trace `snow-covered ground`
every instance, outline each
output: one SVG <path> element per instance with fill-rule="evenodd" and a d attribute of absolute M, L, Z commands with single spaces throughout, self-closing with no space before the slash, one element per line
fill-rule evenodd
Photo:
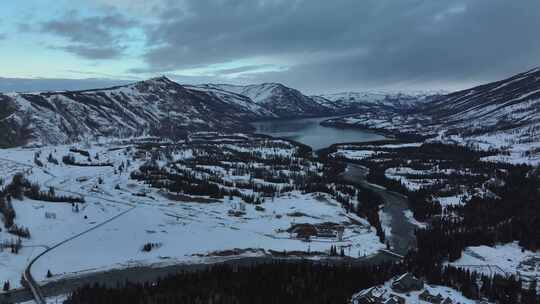
<path fill-rule="evenodd" d="M 373 156 L 377 154 L 375 151 L 367 150 L 353 150 L 337 149 L 339 150 L 335 152 L 330 156 L 337 157 L 342 157 L 351 160 L 359 160 L 368 158 Z"/>
<path fill-rule="evenodd" d="M 426 228 L 428 224 L 423 222 L 421 222 L 415 219 L 412 211 L 410 210 L 405 210 L 404 213 L 405 217 L 414 225 L 419 228 Z"/>
<path fill-rule="evenodd" d="M 392 216 L 384 212 L 384 208 L 380 208 L 378 212 L 381 224 L 381 226 L 386 236 L 390 236 L 392 233 L 391 224 Z"/>
<path fill-rule="evenodd" d="M 0 264 L 2 267 L 0 274 L 0 280 L 4 281 L 9 280 L 12 288 L 18 286 L 21 275 L 29 261 L 33 257 L 62 240 L 88 229 L 126 209 L 126 206 L 114 204 L 89 198 L 86 203 L 81 205 L 79 212 L 75 213 L 70 204 L 62 203 L 52 203 L 35 201 L 27 199 L 21 201 L 15 200 L 11 201 L 16 212 L 16 223 L 30 229 L 31 234 L 31 238 L 27 240 L 23 238 L 23 247 L 18 254 L 13 254 L 7 250 L 0 252 Z M 17 238 L 3 230 L 0 234 L 0 240 L 14 240 Z M 45 214 L 54 214 L 54 218 L 47 218 Z"/>
<path fill-rule="evenodd" d="M 410 176 L 415 176 L 415 177 L 424 175 L 426 176 L 430 174 L 441 173 L 433 170 L 416 170 L 411 168 L 405 167 L 399 167 L 397 168 L 388 168 L 385 172 L 385 176 L 389 179 L 398 181 L 408 189 L 412 191 L 420 190 L 420 188 L 434 184 L 435 180 L 427 178 L 426 179 L 418 178 L 410 178 Z"/>
<path fill-rule="evenodd" d="M 141 265 L 151 265 L 158 266 L 179 263 L 201 263 L 214 261 L 213 254 L 234 249 L 253 249 L 244 252 L 244 256 L 267 255 L 272 251 L 282 251 L 328 252 L 331 246 L 344 247 L 346 255 L 357 257 L 373 254 L 384 247 L 366 220 L 345 212 L 341 205 L 328 195 L 319 193 L 305 194 L 295 191 L 281 194 L 272 199 L 268 198 L 256 210 L 254 205 L 245 204 L 237 197 L 206 203 L 172 201 L 162 196 L 160 190 L 131 179 L 129 173 L 145 162 L 151 156 L 138 154 L 133 146 L 109 144 L 83 148 L 90 153 L 90 158 L 70 151 L 70 146 L 54 146 L 28 149 L 18 148 L 0 150 L 1 167 L 10 169 L 2 172 L 2 176 L 7 184 L 15 173 L 24 171 L 29 180 L 40 184 L 45 192 L 52 186 L 57 194 L 85 197 L 85 204 L 79 204 L 78 213 L 70 203 L 54 203 L 25 199 L 21 201 L 13 199 L 13 206 L 16 212 L 15 223 L 30 230 L 31 239 L 23 239 L 23 247 L 19 253 L 0 252 L 0 282 L 9 280 L 12 288 L 20 286 L 20 277 L 29 261 L 48 247 L 53 246 L 64 240 L 93 227 L 98 227 L 54 249 L 38 259 L 32 268 L 32 273 L 37 281 L 46 280 L 46 274 L 49 269 L 53 275 L 52 280 L 87 272 Z M 328 222 L 340 224 L 345 227 L 343 239 L 312 237 L 309 243 L 286 232 L 292 225 L 302 223 L 319 224 Z M 72 155 L 77 162 L 110 163 L 113 166 L 93 167 L 68 166 L 62 163 L 62 155 Z M 289 155 L 290 151 L 271 148 L 259 148 L 252 152 L 266 154 Z M 193 158 L 193 150 L 187 149 L 174 155 L 175 160 Z M 154 243 L 159 245 L 148 253 L 141 250 L 145 243 Z M 0 241 L 15 239 L 3 229 L 0 233 Z M 43 168 L 35 165 L 36 152 L 40 152 L 38 159 L 43 163 Z M 60 162 L 55 164 L 48 161 L 49 154 Z M 231 211 L 243 211 L 243 216 L 231 215 Z M 98 225 L 116 216 L 120 216 L 102 226 Z"/>
<path fill-rule="evenodd" d="M 165 207 L 141 206 L 115 221 L 61 247 L 40 259 L 32 270 L 36 278 L 43 280 L 48 269 L 58 275 L 108 268 L 120 268 L 139 265 L 207 262 L 209 253 L 227 250 L 252 248 L 264 250 L 255 255 L 263 255 L 267 250 L 284 251 L 328 251 L 331 245 L 347 246 L 346 254 L 357 257 L 362 255 L 374 253 L 383 247 L 369 227 L 359 226 L 347 230 L 341 242 L 331 239 L 313 239 L 309 242 L 291 238 L 284 230 L 290 227 L 291 223 L 318 223 L 326 221 L 338 221 L 346 219 L 333 201 L 319 201 L 311 196 L 294 194 L 290 197 L 277 198 L 274 202 L 263 203 L 265 211 L 259 212 L 252 206 L 246 206 L 246 215 L 241 217 L 228 216 L 226 212 L 241 202 L 236 201 L 212 204 L 186 204 Z M 150 252 L 141 251 L 142 245 L 148 242 L 161 243 L 160 247 Z M 309 215 L 300 218 L 287 216 L 293 212 L 305 213 Z"/>
<path fill-rule="evenodd" d="M 470 198 L 470 195 L 466 194 L 457 194 L 459 195 L 445 196 L 440 196 L 436 197 L 436 200 L 440 203 L 442 207 L 465 204 L 464 203 Z"/>
<path fill-rule="evenodd" d="M 446 135 L 441 133 L 439 137 L 432 139 L 433 141 L 450 142 L 457 143 L 464 145 L 475 147 L 480 150 L 501 149 L 505 152 L 495 155 L 482 158 L 483 161 L 490 162 L 500 162 L 514 164 L 528 164 L 534 166 L 540 164 L 540 154 L 530 152 L 540 150 L 540 142 L 534 141 L 522 143 L 514 138 L 519 137 L 521 130 L 513 132 L 500 132 L 465 138 L 454 135 Z"/>
<path fill-rule="evenodd" d="M 464 251 L 461 258 L 450 264 L 459 267 L 466 268 L 489 275 L 497 274 L 506 275 L 517 275 L 526 280 L 532 278 L 540 276 L 540 253 L 525 250 L 516 242 L 502 245 L 498 245 L 494 247 L 482 246 L 467 247 Z"/>

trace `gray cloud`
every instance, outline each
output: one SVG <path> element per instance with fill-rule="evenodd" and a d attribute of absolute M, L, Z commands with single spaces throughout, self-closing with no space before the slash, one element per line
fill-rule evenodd
<path fill-rule="evenodd" d="M 111 59 L 120 57 L 120 56 L 125 48 L 121 46 L 99 47 L 91 46 L 83 44 L 77 44 L 73 45 L 69 45 L 64 47 L 59 47 L 66 51 L 77 55 L 84 58 L 93 59 Z"/>
<path fill-rule="evenodd" d="M 513 1 L 497 0 L 459 0 L 453 1 L 393 0 L 331 0 L 233 0 L 227 1 L 187 0 L 177 7 L 167 0 L 160 22 L 147 28 L 147 51 L 144 57 L 147 64 L 146 71 L 164 72 L 228 62 L 249 58 L 259 58 L 263 65 L 265 58 L 281 60 L 291 67 L 285 72 L 253 73 L 249 79 L 255 81 L 279 81 L 312 91 L 354 88 L 430 83 L 445 85 L 461 85 L 496 79 L 540 64 L 540 40 L 536 38 L 540 22 L 540 2 L 536 0 Z"/>
<path fill-rule="evenodd" d="M 118 13 L 112 13 L 100 16 L 83 17 L 76 11 L 71 11 L 60 18 L 48 21 L 41 24 L 41 31 L 47 33 L 53 34 L 66 39 L 69 43 L 64 46 L 54 46 L 54 48 L 59 48 L 83 58 L 90 59 L 107 59 L 116 58 L 122 55 L 125 48 L 122 42 L 126 37 L 125 31 L 137 26 L 137 22 Z"/>
<path fill-rule="evenodd" d="M 221 69 L 217 70 L 215 74 L 224 75 L 228 75 L 241 73 L 245 73 L 254 72 L 258 70 L 269 68 L 273 68 L 273 65 L 267 64 L 263 64 L 259 65 L 247 65 L 235 68 Z"/>

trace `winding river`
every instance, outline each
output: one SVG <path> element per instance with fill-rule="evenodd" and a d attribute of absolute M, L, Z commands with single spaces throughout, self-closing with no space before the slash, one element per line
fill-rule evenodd
<path fill-rule="evenodd" d="M 321 118 L 312 118 L 268 121 L 253 123 L 257 133 L 289 139 L 311 146 L 315 150 L 319 150 L 330 146 L 337 143 L 365 142 L 385 139 L 385 137 L 380 135 L 358 129 L 343 129 L 321 126 L 320 123 L 333 117 L 325 117 Z M 386 225 L 390 228 L 390 240 L 393 252 L 403 255 L 405 255 L 409 249 L 415 246 L 415 239 L 414 232 L 416 228 L 409 220 L 404 213 L 408 211 L 408 205 L 407 198 L 400 194 L 385 189 L 376 185 L 370 184 L 365 181 L 365 177 L 367 173 L 366 168 L 351 163 L 347 163 L 347 168 L 342 177 L 346 180 L 350 182 L 362 184 L 363 187 L 369 188 L 378 193 L 385 202 L 382 212 L 386 215 L 387 221 Z"/>

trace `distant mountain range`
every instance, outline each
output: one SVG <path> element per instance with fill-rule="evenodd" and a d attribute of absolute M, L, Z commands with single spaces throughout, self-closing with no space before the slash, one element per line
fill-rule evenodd
<path fill-rule="evenodd" d="M 109 137 L 121 137 L 147 135 L 171 137 L 181 137 L 189 132 L 202 131 L 217 131 L 232 132 L 253 130 L 249 122 L 265 119 L 292 118 L 324 116 L 355 113 L 361 109 L 360 105 L 365 99 L 338 101 L 319 96 L 307 96 L 295 89 L 276 83 L 242 86 L 210 84 L 195 86 L 183 86 L 165 77 L 161 77 L 131 84 L 101 89 L 77 91 L 25 93 L 12 93 L 0 94 L 0 146 L 13 146 L 29 144 L 59 144 L 89 139 L 100 136 Z M 365 100 L 370 105 L 373 100 Z M 392 103 L 389 98 L 385 103 Z"/>
<path fill-rule="evenodd" d="M 318 103 L 337 109 L 342 109 L 346 112 L 362 112 L 366 110 L 379 109 L 386 109 L 399 111 L 412 109 L 423 103 L 431 101 L 444 94 L 442 91 L 438 91 L 412 92 L 408 93 L 404 92 L 386 92 L 367 91 L 363 92 L 347 92 L 323 95 L 317 96 L 313 96 Z"/>
<path fill-rule="evenodd" d="M 437 92 L 399 93 L 369 92 L 351 92 L 313 96 L 308 96 L 295 89 L 276 83 L 242 86 L 222 84 L 207 84 L 195 86 L 183 86 L 165 77 L 110 88 L 80 91 L 0 94 L 0 146 L 13 146 L 29 144 L 55 144 L 72 142 L 99 136 L 118 137 L 149 135 L 172 137 L 181 137 L 193 131 L 220 131 L 231 132 L 252 130 L 250 122 L 258 120 L 340 115 L 348 116 L 328 122 L 396 132 L 415 133 L 433 137 L 458 138 L 483 138 L 487 141 L 497 141 L 506 145 L 521 143 L 540 142 L 540 69 L 535 69 L 500 81 L 445 95 Z"/>

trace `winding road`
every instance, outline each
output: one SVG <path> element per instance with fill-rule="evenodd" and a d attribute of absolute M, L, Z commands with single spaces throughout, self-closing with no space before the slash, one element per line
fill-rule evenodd
<path fill-rule="evenodd" d="M 46 249 L 36 256 L 29 262 L 22 275 L 22 277 L 26 283 L 32 294 L 34 299 L 37 304 L 46 304 L 46 301 L 39 285 L 33 277 L 31 270 L 32 266 L 43 256 L 57 248 L 92 231 L 93 231 L 111 222 L 135 209 L 137 206 L 133 204 L 93 195 L 86 193 L 81 193 L 59 188 L 54 184 L 54 188 L 61 192 L 69 193 L 83 197 L 91 197 L 99 200 L 103 200 L 112 203 L 126 205 L 130 207 L 130 208 L 96 225 L 88 229 L 70 237 L 52 246 L 42 245 L 32 247 L 43 247 Z M 51 187 L 51 181 L 58 177 L 42 168 L 4 158 L 0 158 L 0 160 L 10 162 L 27 168 L 26 173 L 30 170 L 37 169 L 41 170 L 48 175 L 52 177 L 43 184 L 47 187 Z"/>
<path fill-rule="evenodd" d="M 101 227 L 109 223 L 131 211 L 137 207 L 135 205 L 129 209 L 116 215 L 109 219 L 82 232 L 75 235 L 58 243 L 47 249 L 32 259 L 25 269 L 23 276 L 29 287 L 37 304 L 44 304 L 46 303 L 42 294 L 39 286 L 32 276 L 31 272 L 31 268 L 36 261 L 44 255 L 61 246 L 88 233 Z"/>

